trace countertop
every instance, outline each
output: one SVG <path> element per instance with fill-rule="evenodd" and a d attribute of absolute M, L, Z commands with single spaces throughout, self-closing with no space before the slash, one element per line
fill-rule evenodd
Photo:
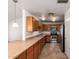
<path fill-rule="evenodd" d="M 8 45 L 8 55 L 9 59 L 14 59 L 15 58 L 20 54 L 26 50 L 37 42 L 46 35 L 42 34 L 40 35 L 35 37 L 29 38 L 24 41 L 21 40 L 9 42 Z"/>

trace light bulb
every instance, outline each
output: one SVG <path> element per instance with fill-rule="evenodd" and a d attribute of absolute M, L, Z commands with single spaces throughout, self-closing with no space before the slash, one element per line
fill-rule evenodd
<path fill-rule="evenodd" d="M 18 25 L 15 21 L 13 24 L 13 27 L 18 27 Z"/>

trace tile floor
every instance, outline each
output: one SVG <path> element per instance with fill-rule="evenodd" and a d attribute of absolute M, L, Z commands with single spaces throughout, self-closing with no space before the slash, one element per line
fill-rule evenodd
<path fill-rule="evenodd" d="M 47 43 L 43 49 L 40 56 L 39 55 L 39 59 L 67 59 L 67 58 L 64 53 L 62 53 L 58 45 L 59 44 L 53 43 Z"/>

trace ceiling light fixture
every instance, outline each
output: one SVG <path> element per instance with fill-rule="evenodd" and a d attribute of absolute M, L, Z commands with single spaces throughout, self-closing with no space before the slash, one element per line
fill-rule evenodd
<path fill-rule="evenodd" d="M 42 18 L 40 19 L 44 21 L 45 19 L 46 21 L 46 18 L 44 14 L 41 14 L 43 15 L 39 18 Z"/>
<path fill-rule="evenodd" d="M 13 0 L 13 1 L 15 4 L 15 20 L 12 26 L 14 27 L 18 27 L 18 26 L 17 19 L 18 21 L 16 14 L 16 4 L 18 1 L 17 0 Z"/>
<path fill-rule="evenodd" d="M 56 16 L 52 16 L 52 21 L 55 22 L 56 20 Z"/>
<path fill-rule="evenodd" d="M 45 18 L 46 17 L 42 16 L 42 20 L 45 20 Z"/>
<path fill-rule="evenodd" d="M 49 19 L 53 21 L 54 23 L 56 20 L 56 15 L 55 17 L 54 13 L 48 13 L 49 17 Z"/>

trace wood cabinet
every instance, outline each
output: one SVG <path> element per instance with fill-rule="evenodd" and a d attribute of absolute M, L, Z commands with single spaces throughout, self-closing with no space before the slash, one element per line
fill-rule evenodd
<path fill-rule="evenodd" d="M 22 53 L 16 58 L 14 59 L 38 59 L 39 56 L 45 44 L 45 40 L 46 38 L 45 37 L 47 36 L 45 36 L 42 38 L 37 42 L 25 51 Z"/>
<path fill-rule="evenodd" d="M 27 56 L 26 52 L 21 53 L 17 58 L 14 59 L 27 59 L 27 57 L 25 56 Z"/>
<path fill-rule="evenodd" d="M 58 24 L 57 23 L 56 28 L 59 33 L 58 35 L 57 33 L 57 43 L 61 43 L 61 36 L 60 32 L 61 26 L 63 24 Z"/>
<path fill-rule="evenodd" d="M 61 35 L 57 35 L 57 43 L 61 43 Z"/>
<path fill-rule="evenodd" d="M 34 31 L 38 31 L 39 29 L 39 22 L 38 21 L 34 19 L 33 21 L 34 27 L 33 25 L 34 29 L 33 27 Z"/>
<path fill-rule="evenodd" d="M 40 51 L 39 42 L 37 42 L 34 46 L 34 59 L 38 59 L 38 58 Z"/>
<path fill-rule="evenodd" d="M 46 41 L 45 39 L 46 43 L 50 43 L 51 39 L 50 41 L 50 35 L 46 35 L 45 37 Z"/>
<path fill-rule="evenodd" d="M 27 32 L 38 31 L 39 27 L 39 22 L 32 16 L 27 16 L 26 19 L 26 30 Z"/>
<path fill-rule="evenodd" d="M 49 24 L 43 24 L 43 31 L 50 31 L 51 29 L 51 25 Z"/>
<path fill-rule="evenodd" d="M 43 38 L 39 41 L 40 43 L 40 50 L 41 52 L 45 44 L 45 38 Z"/>
<path fill-rule="evenodd" d="M 34 58 L 33 54 L 34 56 L 33 47 L 34 46 L 30 47 L 27 51 L 27 59 L 34 59 Z"/>
<path fill-rule="evenodd" d="M 42 49 L 42 39 L 39 41 L 40 45 L 40 52 Z"/>
<path fill-rule="evenodd" d="M 39 24 L 39 31 L 43 31 L 43 25 L 40 21 Z"/>
<path fill-rule="evenodd" d="M 35 45 L 34 43 L 34 59 L 38 59 L 39 56 L 45 44 L 45 37 L 43 37 L 43 38 L 39 40 Z"/>

